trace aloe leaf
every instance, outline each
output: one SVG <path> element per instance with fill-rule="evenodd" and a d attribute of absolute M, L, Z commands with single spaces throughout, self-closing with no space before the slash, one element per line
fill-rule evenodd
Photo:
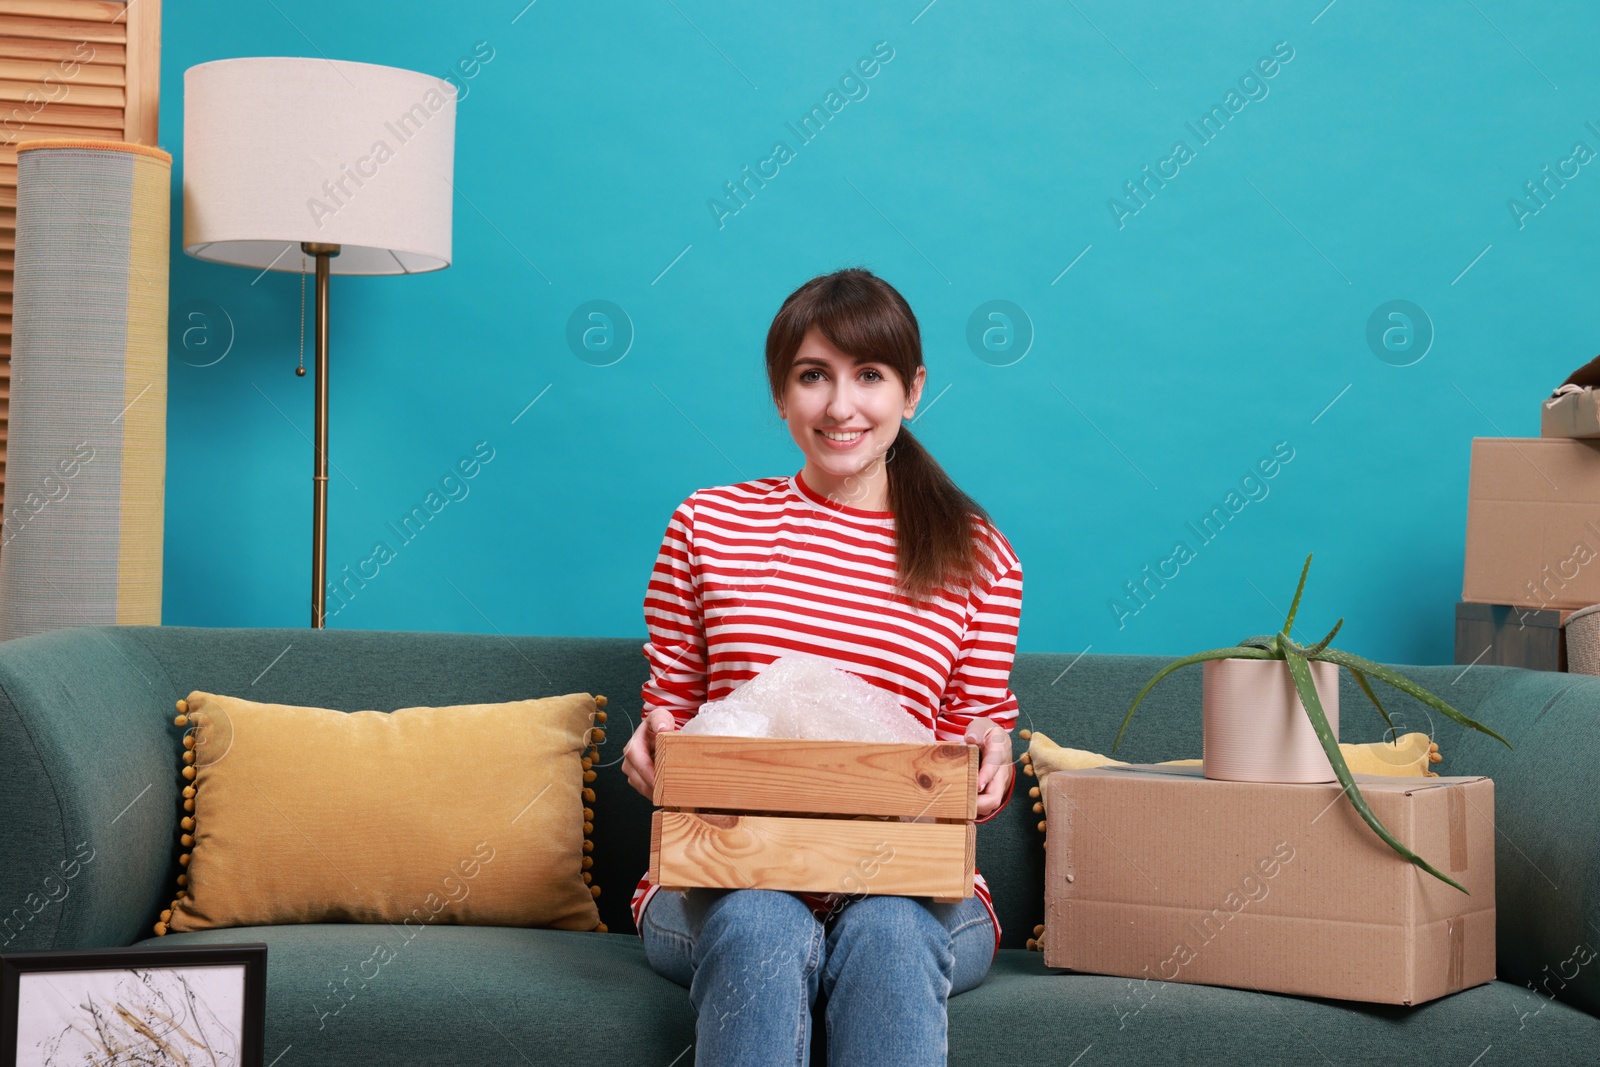
<path fill-rule="evenodd" d="M 1283 634 L 1292 633 L 1292 624 L 1300 602 L 1312 556 L 1308 554 L 1307 559 L 1303 567 L 1302 571 L 1287 619 L 1282 629 Z"/>
<path fill-rule="evenodd" d="M 1266 650 L 1272 650 L 1276 647 L 1274 641 L 1276 635 L 1256 635 L 1242 640 L 1237 643 L 1240 647 L 1258 648 Z"/>
<path fill-rule="evenodd" d="M 1500 741 L 1509 748 L 1513 748 L 1508 741 L 1495 731 L 1462 714 L 1446 702 L 1405 677 L 1382 665 L 1353 654 L 1327 648 L 1318 657 L 1354 670 L 1361 670 L 1410 695 L 1461 724 L 1480 731 Z"/>
<path fill-rule="evenodd" d="M 1342 626 L 1344 619 L 1341 617 L 1336 623 L 1333 628 L 1321 641 L 1307 649 L 1306 653 L 1307 659 L 1323 651 L 1329 644 L 1334 636 Z"/>
<path fill-rule="evenodd" d="M 1384 719 L 1391 732 L 1395 729 L 1394 723 L 1379 701 L 1364 673 L 1353 667 L 1348 668 L 1362 690 L 1371 701 Z M 1318 655 L 1318 659 L 1326 659 L 1325 655 Z M 1330 662 L 1336 661 L 1326 660 Z"/>
<path fill-rule="evenodd" d="M 1321 744 L 1346 795 L 1357 812 L 1375 833 L 1400 855 L 1429 873 L 1466 894 L 1471 895 L 1462 885 L 1440 872 L 1392 835 L 1375 816 L 1354 782 L 1319 699 L 1307 659 L 1292 649 L 1287 649 L 1285 658 L 1301 700 Z"/>
<path fill-rule="evenodd" d="M 1161 680 L 1169 674 L 1182 667 L 1205 661 L 1229 658 L 1262 659 L 1282 658 L 1273 652 L 1256 648 L 1232 647 L 1206 651 L 1175 660 L 1160 669 L 1140 690 L 1130 705 L 1112 748 L 1115 752 L 1137 708 L 1149 691 Z"/>

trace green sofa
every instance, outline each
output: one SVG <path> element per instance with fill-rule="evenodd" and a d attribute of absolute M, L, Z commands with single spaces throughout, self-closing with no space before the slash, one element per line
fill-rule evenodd
<path fill-rule="evenodd" d="M 266 1064 L 565 1064 L 688 1067 L 695 1028 L 688 992 L 651 971 L 626 910 L 632 887 L 647 864 L 649 805 L 620 774 L 621 749 L 636 721 L 646 667 L 639 638 L 516 637 L 432 633 L 159 627 L 67 628 L 0 644 L 0 951 L 262 940 L 269 945 Z M 607 934 L 528 929 L 430 926 L 364 986 L 358 968 L 393 931 L 389 926 L 304 925 L 153 936 L 152 925 L 171 895 L 177 869 L 180 731 L 172 724 L 174 701 L 194 688 L 269 701 L 359 709 L 506 700 L 579 691 L 607 695 L 610 718 L 597 788 L 594 873 Z M 978 856 L 1004 928 L 1003 948 L 984 985 L 950 1001 L 949 1062 L 968 1065 L 1281 1063 L 1488 1064 L 1596 1062 L 1600 1041 L 1600 961 L 1574 952 L 1600 940 L 1600 678 L 1495 667 L 1415 666 L 1401 670 L 1510 739 L 1515 752 L 1395 694 L 1390 708 L 1404 728 L 1431 730 L 1446 756 L 1441 772 L 1491 775 L 1497 786 L 1498 981 L 1411 1009 L 1175 984 L 1153 997 L 1126 979 L 1051 971 L 1024 944 L 1043 915 L 1043 852 L 1023 777 L 1008 809 L 978 829 Z M 1066 745 L 1107 750 L 1133 694 L 1168 657 L 1020 653 L 1012 677 L 1022 721 Z M 1148 698 L 1118 755 L 1134 762 L 1200 755 L 1199 669 L 1181 671 Z M 1377 739 L 1382 722 L 1342 671 L 1345 740 Z M 45 877 L 92 850 L 65 888 L 46 896 Z"/>

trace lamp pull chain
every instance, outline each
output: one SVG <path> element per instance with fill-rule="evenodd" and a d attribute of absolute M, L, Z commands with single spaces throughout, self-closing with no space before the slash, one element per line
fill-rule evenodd
<path fill-rule="evenodd" d="M 305 313 L 305 290 L 306 280 L 305 257 L 302 252 L 302 268 L 300 274 L 301 285 L 300 290 L 300 321 L 299 344 L 299 365 L 296 371 L 297 376 L 304 377 L 306 372 L 304 366 L 304 349 L 305 331 L 304 327 Z"/>

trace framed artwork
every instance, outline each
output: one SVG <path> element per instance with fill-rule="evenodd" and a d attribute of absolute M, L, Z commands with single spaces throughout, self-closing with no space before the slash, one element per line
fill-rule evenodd
<path fill-rule="evenodd" d="M 59 1067 L 91 1063 L 108 1067 L 155 1065 L 226 1067 L 261 1067 L 263 1059 L 267 946 L 262 943 L 12 953 L 0 956 L 0 1067 Z"/>

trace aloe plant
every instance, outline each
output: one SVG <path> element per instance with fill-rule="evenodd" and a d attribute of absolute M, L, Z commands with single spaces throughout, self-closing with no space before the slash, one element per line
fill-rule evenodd
<path fill-rule="evenodd" d="M 1331 662 L 1350 670 L 1364 694 L 1369 698 L 1392 730 L 1394 725 L 1366 678 L 1369 674 L 1464 725 L 1480 731 L 1512 747 L 1501 735 L 1457 711 L 1450 704 L 1385 666 L 1364 658 L 1327 647 L 1344 622 L 1342 616 L 1323 639 L 1310 647 L 1298 644 L 1289 637 L 1312 557 L 1308 554 L 1286 621 L 1278 634 L 1249 637 L 1234 647 L 1207 651 L 1180 658 L 1160 669 L 1133 699 L 1111 751 L 1115 752 L 1139 704 L 1157 683 L 1177 669 L 1199 662 L 1228 658 L 1282 660 L 1287 664 L 1301 702 L 1347 798 L 1371 829 L 1405 859 L 1466 894 L 1467 890 L 1402 844 L 1376 818 L 1355 784 L 1321 704 L 1308 663 L 1311 659 Z"/>

